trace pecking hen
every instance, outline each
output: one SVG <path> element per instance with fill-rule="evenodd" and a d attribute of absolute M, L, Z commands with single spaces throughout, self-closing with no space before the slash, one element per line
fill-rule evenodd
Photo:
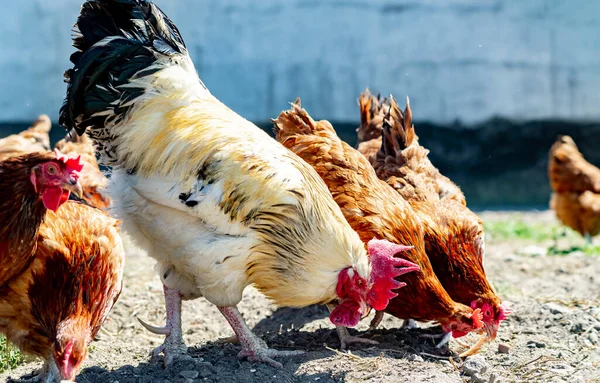
<path fill-rule="evenodd" d="M 484 232 L 482 220 L 468 208 L 462 192 L 451 180 L 441 174 L 428 158 L 429 151 L 420 145 L 412 121 L 412 115 L 408 101 L 405 111 L 401 111 L 395 100 L 392 98 L 388 101 L 390 106 L 386 111 L 382 119 L 382 144 L 378 154 L 372 160 L 372 164 L 379 178 L 385 181 L 409 202 L 417 214 L 424 228 L 425 248 L 435 272 L 446 290 L 454 300 L 481 310 L 485 329 L 489 339 L 495 339 L 500 322 L 506 318 L 511 310 L 501 302 L 488 280 L 483 266 L 484 250 Z"/>
<path fill-rule="evenodd" d="M 550 203 L 550 207 L 554 210 L 557 217 L 563 224 L 573 229 L 586 238 L 587 242 L 591 244 L 591 238 L 600 232 L 600 169 L 586 161 L 571 137 L 567 136 L 560 136 L 550 149 L 549 157 L 548 170 L 550 185 L 553 191 Z"/>
<path fill-rule="evenodd" d="M 70 193 L 81 194 L 81 188 L 77 181 L 82 166 L 78 159 L 65 156 L 56 151 L 25 154 L 0 162 L 0 197 L 2 201 L 0 208 L 0 262 L 3 266 L 0 272 L 0 332 L 24 353 L 41 357 L 45 363 L 39 380 L 47 383 L 74 379 L 87 354 L 88 346 L 120 293 L 123 264 L 123 250 L 117 227 L 117 221 L 96 209 L 68 200 Z"/>
<path fill-rule="evenodd" d="M 218 307 L 235 332 L 242 348 L 239 356 L 281 367 L 273 358 L 298 354 L 293 351 L 273 351 L 249 329 L 237 308 L 245 287 L 253 284 L 278 305 L 300 307 L 319 303 L 336 306 L 329 317 L 335 325 L 354 326 L 371 307 L 384 309 L 398 284 L 393 279 L 400 271 L 394 267 L 406 265 L 388 256 L 404 248 L 388 242 L 374 241 L 367 249 L 345 220 L 324 183 L 312 168 L 257 127 L 228 108 L 212 95 L 199 78 L 178 30 L 171 20 L 153 3 L 143 0 L 99 0 L 85 2 L 75 26 L 73 68 L 67 71 L 67 97 L 59 115 L 61 124 L 81 135 L 86 132 L 94 141 L 103 164 L 113 168 L 108 189 L 117 215 L 122 221 L 126 230 L 157 262 L 164 289 L 167 319 L 165 327 L 146 326 L 150 331 L 166 335 L 165 342 L 153 351 L 157 354 L 163 353 L 167 365 L 179 354 L 186 352 L 181 326 L 181 300 L 203 297 Z"/>
<path fill-rule="evenodd" d="M 364 156 L 341 140 L 328 121 L 315 122 L 301 106 L 298 100 L 289 111 L 282 112 L 274 122 L 278 141 L 298 155 L 311 165 L 324 180 L 347 220 L 365 243 L 371 238 L 376 237 L 412 246 L 412 248 L 396 255 L 419 266 L 420 271 L 403 276 L 402 280 L 408 285 L 397 292 L 397 296 L 391 300 L 385 311 L 399 318 L 426 321 L 435 321 L 441 324 L 444 331 L 456 337 L 462 336 L 482 326 L 480 309 L 474 309 L 453 301 L 436 277 L 425 251 L 423 229 L 412 208 L 403 198 L 384 182 L 378 179 L 373 169 Z"/>

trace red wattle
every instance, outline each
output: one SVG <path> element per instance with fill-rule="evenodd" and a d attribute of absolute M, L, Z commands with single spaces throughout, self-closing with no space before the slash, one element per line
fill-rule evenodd
<path fill-rule="evenodd" d="M 346 327 L 353 327 L 357 325 L 361 319 L 362 313 L 361 307 L 359 303 L 353 300 L 344 300 L 331 312 L 330 317 L 331 322 L 336 325 L 340 325 Z"/>
<path fill-rule="evenodd" d="M 50 187 L 44 190 L 42 194 L 42 201 L 45 207 L 50 210 L 55 211 L 59 208 L 61 204 L 65 202 L 68 199 L 70 192 L 66 191 L 63 191 L 63 189 L 55 186 L 56 187 Z"/>

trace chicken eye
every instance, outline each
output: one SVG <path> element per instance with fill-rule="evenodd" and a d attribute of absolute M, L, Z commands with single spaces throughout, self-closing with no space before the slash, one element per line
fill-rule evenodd
<path fill-rule="evenodd" d="M 487 317 L 491 316 L 491 312 L 489 309 L 485 311 L 485 316 L 489 316 Z"/>
<path fill-rule="evenodd" d="M 46 169 L 46 170 L 49 175 L 53 175 L 57 173 L 57 169 L 55 165 L 48 165 Z"/>

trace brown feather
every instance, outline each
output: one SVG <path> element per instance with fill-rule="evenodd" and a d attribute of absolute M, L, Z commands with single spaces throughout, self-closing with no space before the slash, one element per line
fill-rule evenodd
<path fill-rule="evenodd" d="M 408 285 L 396 291 L 400 295 L 391 301 L 386 311 L 400 318 L 410 318 L 426 321 L 432 320 L 444 323 L 456 318 L 469 323 L 472 310 L 464 305 L 454 302 L 441 285 L 433 271 L 424 249 L 422 226 L 416 220 L 411 207 L 406 201 L 384 182 L 379 180 L 369 163 L 360 153 L 339 139 L 330 123 L 326 121 L 315 122 L 299 104 L 294 104 L 291 110 L 283 112 L 275 121 L 278 141 L 297 154 L 314 167 L 326 183 L 329 189 L 351 226 L 365 243 L 376 236 L 397 243 L 415 246 L 412 250 L 400 253 L 399 256 L 420 265 L 421 271 L 401 276 Z"/>
<path fill-rule="evenodd" d="M 390 108 L 383 120 L 383 143 L 372 164 L 379 178 L 385 181 L 409 202 L 416 212 L 424 228 L 425 234 L 426 250 L 434 270 L 444 287 L 455 301 L 469 305 L 474 301 L 484 301 L 490 303 L 498 315 L 501 302 L 487 279 L 483 264 L 483 225 L 481 219 L 466 207 L 466 200 L 460 188 L 449 179 L 441 174 L 428 158 L 429 151 L 420 145 L 412 121 L 412 113 L 409 102 L 403 112 L 399 107 L 395 100 L 390 98 Z"/>
<path fill-rule="evenodd" d="M 51 123 L 49 117 L 46 115 L 40 115 L 33 125 L 23 132 L 0 139 L 0 162 L 11 157 L 34 152 L 42 152 L 50 150 L 50 143 L 49 132 L 51 128 Z"/>
<path fill-rule="evenodd" d="M 54 153 L 49 152 L 44 153 L 32 153 L 17 157 L 13 157 L 0 163 L 0 265 L 0 287 L 23 270 L 29 264 L 36 249 L 36 241 L 37 233 L 47 211 L 30 180 L 31 170 L 37 165 L 55 159 Z"/>
<path fill-rule="evenodd" d="M 99 168 L 92 140 L 85 134 L 78 136 L 73 129 L 66 136 L 55 145 L 63 154 L 70 156 L 81 156 L 81 163 L 85 164 L 80 176 L 79 181 L 83 190 L 83 200 L 92 206 L 102 209 L 108 208 L 111 204 L 111 200 L 105 192 L 105 189 L 108 184 L 108 180 Z"/>
<path fill-rule="evenodd" d="M 558 218 L 562 223 L 583 235 L 588 234 L 595 237 L 600 231 L 600 169 L 586 161 L 570 136 L 560 136 L 550 150 L 548 169 L 551 187 L 554 192 L 551 198 L 550 206 L 555 212 Z"/>
<path fill-rule="evenodd" d="M 56 212 L 48 211 L 46 220 L 40 227 L 37 248 L 33 260 L 24 271 L 0 289 L 0 331 L 24 353 L 36 355 L 44 359 L 51 357 L 56 342 L 62 337 L 72 337 L 85 343 L 92 340 L 118 297 L 122 287 L 122 274 L 124 262 L 124 253 L 117 226 L 118 222 L 99 210 L 73 201 L 68 201 Z"/>

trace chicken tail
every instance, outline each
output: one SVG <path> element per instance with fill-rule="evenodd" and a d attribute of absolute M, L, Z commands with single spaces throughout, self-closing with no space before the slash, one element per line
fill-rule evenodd
<path fill-rule="evenodd" d="M 324 121 L 315 122 L 301 105 L 301 101 L 298 97 L 295 102 L 291 104 L 291 109 L 284 111 L 275 119 L 271 119 L 274 124 L 273 131 L 278 141 L 284 143 L 286 140 L 295 136 L 304 135 L 335 135 L 333 128 L 328 122 Z"/>
<path fill-rule="evenodd" d="M 361 118 L 361 124 L 357 130 L 358 140 L 358 144 L 368 141 L 372 139 L 379 138 L 382 134 L 382 121 L 386 110 L 389 109 L 389 103 L 386 97 L 382 98 L 379 93 L 375 97 L 367 88 L 360 96 L 358 100 Z"/>
<path fill-rule="evenodd" d="M 95 156 L 95 153 L 92 140 L 86 135 L 88 134 L 78 135 L 74 129 L 66 134 L 64 138 L 56 143 L 55 147 L 61 151 L 69 153 L 87 154 L 91 156 Z M 94 163 L 94 166 L 97 167 L 97 163 Z"/>
<path fill-rule="evenodd" d="M 383 138 L 381 150 L 386 156 L 395 156 L 397 152 L 407 148 L 414 143 L 418 143 L 418 138 L 415 133 L 414 127 L 412 123 L 412 115 L 408 96 L 406 107 L 404 113 L 400 108 L 392 96 L 389 102 L 390 106 L 385 114 L 383 121 Z"/>
<path fill-rule="evenodd" d="M 50 151 L 50 140 L 49 133 L 51 129 L 51 123 L 50 118 L 46 115 L 42 113 L 36 120 L 28 129 L 20 133 L 20 135 L 28 137 L 32 137 L 36 142 L 43 145 L 44 149 Z"/>
<path fill-rule="evenodd" d="M 32 125 L 33 126 L 29 127 L 27 131 L 48 135 L 51 129 L 51 123 L 50 118 L 45 114 L 41 114 Z"/>
<path fill-rule="evenodd" d="M 162 93 L 172 93 L 196 83 L 204 87 L 197 75 L 178 29 L 156 5 L 146 0 L 91 0 L 84 3 L 74 28 L 73 46 L 78 50 L 69 57 L 74 66 L 65 72 L 67 94 L 60 111 L 59 123 L 68 130 L 74 129 L 80 136 L 86 131 L 97 143 L 101 155 L 110 166 L 115 163 L 116 151 L 113 128 L 127 119 L 138 101 Z M 164 72 L 172 67 L 177 69 Z"/>

